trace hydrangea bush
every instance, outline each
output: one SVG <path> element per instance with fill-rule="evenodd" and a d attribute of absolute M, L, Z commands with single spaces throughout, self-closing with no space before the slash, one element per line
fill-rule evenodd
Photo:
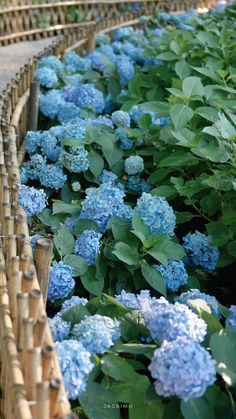
<path fill-rule="evenodd" d="M 53 237 L 53 261 L 49 278 L 48 301 L 49 322 L 56 345 L 66 389 L 74 411 L 91 419 L 126 417 L 130 419 L 182 417 L 186 419 L 234 418 L 236 359 L 235 304 L 231 279 L 236 256 L 235 177 L 235 140 L 236 136 L 235 99 L 235 6 L 226 8 L 221 5 L 204 16 L 197 16 L 196 11 L 175 15 L 159 12 L 151 17 L 144 16 L 140 19 L 141 29 L 120 28 L 111 35 L 97 35 L 95 50 L 90 54 L 69 52 L 62 63 L 57 57 L 41 58 L 36 77 L 41 86 L 39 131 L 27 133 L 25 140 L 27 156 L 22 166 L 19 202 L 30 218 L 32 237 L 45 236 Z"/>

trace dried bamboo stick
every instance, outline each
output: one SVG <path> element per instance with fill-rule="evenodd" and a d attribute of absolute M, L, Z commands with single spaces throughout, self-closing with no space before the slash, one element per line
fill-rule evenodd
<path fill-rule="evenodd" d="M 44 239 L 40 239 L 36 242 L 35 257 L 35 262 L 39 284 L 43 297 L 45 305 L 47 300 L 48 282 L 52 256 L 52 250 L 53 244 L 51 240 L 42 238 Z"/>

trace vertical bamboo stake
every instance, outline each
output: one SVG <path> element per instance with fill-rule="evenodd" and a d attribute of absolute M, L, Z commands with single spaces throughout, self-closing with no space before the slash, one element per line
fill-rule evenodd
<path fill-rule="evenodd" d="M 28 130 L 35 131 L 37 130 L 38 122 L 38 113 L 39 93 L 39 86 L 37 82 L 36 81 L 32 81 L 30 85 L 30 89 L 29 106 L 28 126 Z"/>
<path fill-rule="evenodd" d="M 26 355 L 27 357 L 27 367 L 25 373 L 25 381 L 27 397 L 31 400 L 36 400 L 36 385 L 42 381 L 42 373 L 41 352 L 41 348 L 37 347 L 32 349 L 28 350 Z"/>
<path fill-rule="evenodd" d="M 45 334 L 45 331 L 47 323 L 47 319 L 46 315 L 41 315 L 38 319 L 34 327 L 34 346 L 38 346 L 42 347 L 43 342 Z"/>
<path fill-rule="evenodd" d="M 42 367 L 43 373 L 42 371 L 43 376 L 43 380 L 49 380 L 50 378 L 51 369 L 52 359 L 54 351 L 54 348 L 50 345 L 46 345 L 43 347 L 42 354 Z"/>
<path fill-rule="evenodd" d="M 34 323 L 34 325 L 37 321 L 39 313 L 39 307 L 40 303 L 41 291 L 38 289 L 32 289 L 32 290 L 29 295 L 29 316 L 33 319 Z"/>
<path fill-rule="evenodd" d="M 49 393 L 49 382 L 45 381 L 45 382 L 38 383 L 36 387 L 36 402 L 37 400 L 36 409 L 36 419 L 49 419 L 50 406 Z"/>
<path fill-rule="evenodd" d="M 60 391 L 61 382 L 59 379 L 55 379 L 50 382 L 50 417 L 54 417 L 54 415 L 56 411 L 59 397 Z"/>
<path fill-rule="evenodd" d="M 88 41 L 87 39 L 86 47 L 87 53 L 92 53 L 94 51 L 96 42 L 95 37 L 95 32 L 91 30 L 88 36 Z"/>
<path fill-rule="evenodd" d="M 32 270 L 28 270 L 24 272 L 22 280 L 22 293 L 29 293 L 32 289 L 34 278 L 34 271 Z"/>
<path fill-rule="evenodd" d="M 46 306 L 48 288 L 48 284 L 50 269 L 52 254 L 52 249 L 53 245 L 51 240 L 47 239 L 39 239 L 36 243 L 35 256 L 34 256 L 37 273 L 37 276 L 39 284 L 43 297 Z"/>

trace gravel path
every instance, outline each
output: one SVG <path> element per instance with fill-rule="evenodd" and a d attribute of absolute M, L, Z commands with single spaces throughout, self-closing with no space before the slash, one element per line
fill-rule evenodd
<path fill-rule="evenodd" d="M 28 59 L 33 56 L 37 54 L 52 42 L 57 37 L 53 37 L 49 38 L 36 41 L 29 41 L 16 43 L 5 47 L 0 47 L 0 94 L 7 84 L 15 75 L 19 71 L 20 67 L 27 63 Z"/>

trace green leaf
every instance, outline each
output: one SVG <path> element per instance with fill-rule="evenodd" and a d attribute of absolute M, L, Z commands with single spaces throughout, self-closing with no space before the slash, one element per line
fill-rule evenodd
<path fill-rule="evenodd" d="M 132 376 L 136 377 L 136 374 L 134 370 L 130 364 L 123 358 L 114 354 L 108 354 L 104 356 L 103 356 L 101 361 L 103 373 L 111 377 L 117 381 L 124 381 L 132 379 Z"/>
<path fill-rule="evenodd" d="M 183 80 L 184 79 L 189 76 L 190 76 L 191 72 L 191 68 L 190 67 L 186 62 L 182 61 L 176 63 L 175 67 L 175 71 L 179 78 Z"/>
<path fill-rule="evenodd" d="M 104 155 L 108 163 L 111 170 L 115 167 L 116 164 L 120 162 L 123 156 L 123 151 L 118 148 L 119 147 L 115 147 L 111 150 L 103 150 Z"/>
<path fill-rule="evenodd" d="M 155 188 L 151 190 L 151 194 L 153 195 L 157 195 L 163 197 L 171 199 L 178 196 L 178 194 L 174 187 L 167 185 L 162 185 L 160 186 Z"/>
<path fill-rule="evenodd" d="M 127 353 L 132 354 L 143 355 L 150 359 L 151 359 L 156 348 L 156 345 L 146 344 L 141 344 L 129 343 L 125 344 L 121 343 L 115 343 L 115 345 L 111 349 L 119 353 Z"/>
<path fill-rule="evenodd" d="M 222 246 L 226 244 L 228 242 L 229 238 L 229 234 L 227 226 L 219 221 L 216 221 L 206 225 L 208 234 L 212 236 L 213 240 L 212 238 L 211 245 L 214 246 Z"/>
<path fill-rule="evenodd" d="M 171 61 L 176 60 L 177 57 L 176 56 L 173 52 L 164 52 L 160 54 L 156 57 L 164 61 Z"/>
<path fill-rule="evenodd" d="M 209 121 L 214 123 L 215 122 L 218 120 L 218 112 L 215 108 L 208 106 L 206 107 L 200 107 L 195 110 L 195 114 L 196 113 L 205 119 Z"/>
<path fill-rule="evenodd" d="M 144 222 L 139 216 L 135 215 L 133 215 L 132 219 L 133 233 L 140 239 L 143 244 L 150 234 L 149 230 L 145 223 Z"/>
<path fill-rule="evenodd" d="M 196 398 L 198 399 L 193 399 L 186 402 L 182 401 L 181 402 L 181 412 L 185 419 L 217 419 L 212 408 L 208 402 L 203 398 Z"/>
<path fill-rule="evenodd" d="M 125 243 L 121 242 L 117 242 L 119 243 L 116 243 L 114 250 L 112 253 L 120 260 L 129 265 L 136 265 L 139 263 L 140 259 L 139 255 L 136 249 L 133 248 Z"/>
<path fill-rule="evenodd" d="M 183 152 L 179 151 L 175 151 L 177 152 L 170 153 L 170 155 L 159 162 L 159 167 L 173 167 L 192 166 L 194 165 L 199 161 L 190 153 Z"/>
<path fill-rule="evenodd" d="M 164 264 L 164 265 L 168 263 L 168 259 L 164 253 L 157 250 L 158 249 L 153 248 L 147 251 L 148 255 L 149 254 L 155 259 L 162 264 Z"/>
<path fill-rule="evenodd" d="M 169 88 L 165 89 L 168 90 L 172 95 L 180 98 L 184 98 L 183 92 L 181 90 L 174 88 Z"/>
<path fill-rule="evenodd" d="M 158 291 L 161 294 L 166 296 L 166 287 L 164 279 L 158 270 L 154 267 L 146 263 L 143 263 L 141 267 L 142 273 L 144 277 L 151 287 Z"/>
<path fill-rule="evenodd" d="M 184 126 L 192 119 L 193 115 L 194 114 L 192 109 L 186 105 L 180 104 L 175 104 L 177 105 L 173 105 L 170 109 L 170 117 L 174 125 L 177 130 L 183 126 Z"/>
<path fill-rule="evenodd" d="M 84 411 L 89 419 L 120 419 L 120 410 L 118 406 L 118 401 L 117 397 L 113 395 L 111 391 L 107 389 L 100 384 L 94 382 L 90 382 L 87 384 L 86 391 L 79 397 L 79 401 Z M 116 406 L 116 409 L 111 407 Z"/>
<path fill-rule="evenodd" d="M 156 244 L 151 250 L 156 249 L 165 254 L 168 259 L 172 259 L 177 260 L 181 259 L 186 256 L 185 252 L 182 246 L 178 243 L 174 242 L 167 238 L 164 238 L 161 242 Z"/>
<path fill-rule="evenodd" d="M 99 228 L 97 224 L 94 221 L 85 219 L 79 219 L 75 225 L 74 230 L 74 234 L 77 235 L 81 234 L 84 230 L 94 230 L 95 232 L 99 232 Z"/>
<path fill-rule="evenodd" d="M 71 266 L 73 269 L 73 273 L 77 276 L 83 275 L 87 270 L 88 266 L 86 260 L 83 258 L 77 255 L 71 254 L 67 254 L 63 259 L 65 264 Z"/>
<path fill-rule="evenodd" d="M 182 87 L 183 93 L 185 97 L 188 97 L 192 99 L 202 97 L 204 93 L 204 89 L 200 78 L 196 77 L 188 77 L 184 79 Z"/>
<path fill-rule="evenodd" d="M 193 218 L 193 214 L 187 211 L 183 211 L 181 212 L 175 211 L 176 219 L 177 224 L 181 224 L 189 221 Z"/>
<path fill-rule="evenodd" d="M 94 266 L 90 266 L 87 270 L 86 273 L 80 276 L 81 281 L 85 289 L 94 295 L 100 295 L 104 287 L 104 279 L 102 279 L 102 278 L 98 280 L 96 277 L 96 269 Z"/>
<path fill-rule="evenodd" d="M 102 171 L 104 167 L 104 162 L 102 157 L 96 152 L 92 150 L 93 151 L 90 151 L 88 156 L 89 162 L 89 168 L 91 172 L 95 177 L 96 178 L 98 178 Z"/>
<path fill-rule="evenodd" d="M 67 254 L 71 254 L 74 250 L 74 245 L 75 241 L 73 236 L 65 226 L 61 226 L 57 232 L 54 237 L 54 244 L 61 258 Z"/>
<path fill-rule="evenodd" d="M 217 36 L 210 32 L 203 31 L 199 31 L 196 36 L 196 37 L 199 41 L 199 42 L 205 46 L 208 46 L 214 49 L 219 47 L 219 39 Z"/>
<path fill-rule="evenodd" d="M 66 203 L 62 201 L 57 201 L 53 203 L 53 215 L 58 214 L 69 214 L 75 217 L 79 215 L 81 210 L 80 211 L 80 206 L 67 203 Z"/>
<path fill-rule="evenodd" d="M 60 226 L 60 221 L 58 217 L 52 215 L 52 211 L 50 209 L 46 208 L 41 213 L 37 215 L 38 219 L 44 224 L 51 227 L 59 228 Z"/>
<path fill-rule="evenodd" d="M 147 391 L 150 385 L 150 382 L 148 378 L 142 375 L 140 375 L 136 373 L 134 377 L 131 377 L 131 379 L 124 382 L 118 382 L 114 380 L 110 385 L 109 389 L 120 402 L 126 403 L 130 403 L 135 404 L 136 402 L 139 398 L 143 398 L 144 395 Z"/>
<path fill-rule="evenodd" d="M 229 338 L 223 330 L 221 330 L 211 336 L 210 343 L 211 350 L 214 357 L 218 364 L 221 364 L 218 366 L 222 366 L 222 364 L 227 368 L 235 372 L 236 372 L 236 350 L 233 344 Z"/>
<path fill-rule="evenodd" d="M 150 386 L 143 399 L 139 398 L 138 397 L 137 401 L 130 410 L 129 413 L 129 419 L 162 419 L 163 417 L 164 411 L 164 407 L 163 405 L 160 397 L 158 397 L 153 386 Z"/>
<path fill-rule="evenodd" d="M 64 312 L 63 311 L 62 319 L 66 321 L 70 322 L 74 324 L 78 323 L 86 316 L 90 315 L 90 314 L 88 310 L 84 305 L 80 303 L 81 304 L 77 304 Z"/>
<path fill-rule="evenodd" d="M 227 249 L 230 255 L 236 257 L 236 240 L 233 240 L 235 241 L 231 241 L 229 244 L 228 242 Z"/>

